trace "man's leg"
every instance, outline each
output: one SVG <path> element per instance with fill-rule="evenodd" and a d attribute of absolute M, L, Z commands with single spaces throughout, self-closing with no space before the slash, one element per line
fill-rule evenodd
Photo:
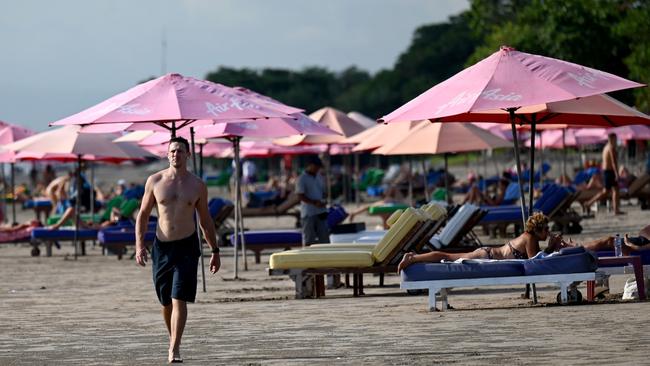
<path fill-rule="evenodd" d="M 314 220 L 318 218 L 315 216 L 302 217 L 303 245 L 306 246 L 316 243 L 317 233 L 315 228 L 315 224 Z"/>
<path fill-rule="evenodd" d="M 161 312 L 165 322 L 165 324 L 168 330 L 168 334 L 169 334 L 171 338 L 171 326 L 172 308 L 172 304 L 168 304 L 170 305 L 162 306 Z"/>
<path fill-rule="evenodd" d="M 65 224 L 65 222 L 72 218 L 75 214 L 75 209 L 73 205 L 72 207 L 68 207 L 62 215 L 58 222 L 51 226 L 52 229 L 57 229 L 61 227 L 61 226 Z"/>
<path fill-rule="evenodd" d="M 172 299 L 171 312 L 170 336 L 169 357 L 169 361 L 175 358 L 180 358 L 180 354 L 179 349 L 187 317 L 187 306 L 185 301 L 176 299 Z"/>

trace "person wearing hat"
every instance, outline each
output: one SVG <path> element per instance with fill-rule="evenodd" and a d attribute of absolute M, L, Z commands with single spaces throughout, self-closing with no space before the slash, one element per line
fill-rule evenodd
<path fill-rule="evenodd" d="M 329 231 L 327 223 L 327 209 L 325 199 L 325 184 L 323 179 L 319 172 L 323 165 L 321 160 L 317 156 L 313 156 L 308 159 L 306 168 L 298 179 L 297 186 L 297 193 L 301 203 L 301 216 L 303 236 L 303 245 L 310 245 L 316 243 L 329 243 Z"/>

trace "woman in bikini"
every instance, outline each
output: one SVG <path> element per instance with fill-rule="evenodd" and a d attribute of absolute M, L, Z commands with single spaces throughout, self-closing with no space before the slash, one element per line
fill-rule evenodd
<path fill-rule="evenodd" d="M 398 266 L 398 273 L 405 268 L 414 263 L 421 262 L 439 262 L 443 260 L 453 261 L 461 258 L 468 259 L 526 259 L 535 256 L 540 250 L 539 241 L 545 241 L 550 235 L 550 240 L 555 246 L 561 240 L 561 236 L 554 236 L 549 234 L 548 218 L 543 213 L 534 213 L 526 222 L 525 232 L 516 238 L 499 247 L 482 247 L 468 253 L 449 253 L 436 251 L 420 254 L 416 254 L 412 252 L 405 254 Z"/>

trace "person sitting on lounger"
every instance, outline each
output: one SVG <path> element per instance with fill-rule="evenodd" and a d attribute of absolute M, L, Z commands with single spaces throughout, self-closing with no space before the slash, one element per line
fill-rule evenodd
<path fill-rule="evenodd" d="M 524 233 L 500 247 L 481 247 L 469 253 L 449 253 L 438 251 L 434 251 L 422 254 L 406 253 L 398 266 L 398 273 L 413 263 L 422 262 L 439 262 L 443 260 L 452 261 L 463 258 L 466 259 L 526 259 L 535 256 L 540 250 L 539 242 L 544 241 L 549 238 L 549 233 L 548 218 L 542 213 L 537 212 L 530 216 L 526 222 L 526 227 Z M 556 246 L 561 237 L 552 235 L 549 241 L 555 244 Z"/>
<path fill-rule="evenodd" d="M 363 205 L 349 214 L 349 222 L 353 222 L 356 216 L 362 213 L 367 213 L 370 207 L 403 203 L 405 203 L 404 198 L 400 191 L 394 186 L 390 186 L 390 187 L 386 189 L 381 200 L 368 204 Z"/>

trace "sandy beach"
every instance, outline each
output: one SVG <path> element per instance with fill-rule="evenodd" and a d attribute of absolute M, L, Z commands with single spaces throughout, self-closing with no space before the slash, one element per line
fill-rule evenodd
<path fill-rule="evenodd" d="M 366 274 L 366 296 L 353 298 L 351 289 L 328 290 L 326 298 L 303 300 L 293 299 L 293 282 L 287 277 L 269 277 L 267 271 L 268 253 L 257 266 L 249 253 L 249 270 L 241 273 L 239 280 L 233 280 L 232 249 L 222 250 L 222 269 L 217 275 L 207 275 L 207 292 L 202 292 L 200 282 L 197 302 L 189 307 L 189 316 L 181 350 L 186 363 L 197 365 L 408 364 L 643 364 L 647 362 L 645 346 L 650 340 L 646 327 L 650 315 L 648 302 L 625 302 L 620 300 L 627 275 L 613 276 L 610 281 L 611 293 L 607 301 L 575 306 L 555 305 L 557 289 L 549 286 L 538 286 L 539 305 L 521 297 L 524 288 L 468 288 L 452 290 L 449 300 L 455 310 L 431 313 L 427 311 L 426 296 L 409 296 L 400 289 L 397 275 L 387 276 L 386 287 L 378 287 L 378 279 Z M 101 365 L 162 364 L 166 362 L 167 337 L 151 281 L 151 267 L 141 268 L 127 257 L 120 261 L 114 256 L 102 256 L 100 246 L 89 247 L 87 255 L 74 260 L 72 246 L 67 243 L 51 257 L 31 257 L 29 245 L 1 245 L 0 253 L 0 365 Z M 593 218 L 583 220 L 584 232 L 572 239 L 583 240 L 615 233 L 636 232 L 648 222 L 648 212 L 626 203 L 627 216 L 615 216 L 602 211 Z M 290 218 L 248 219 L 246 226 L 252 228 L 290 228 L 293 222 Z M 377 217 L 359 216 L 371 227 L 379 223 Z M 18 209 L 21 220 L 31 218 L 34 213 Z M 481 238 L 486 243 L 498 243 L 504 239 Z M 580 289 L 586 297 L 584 284 Z"/>

